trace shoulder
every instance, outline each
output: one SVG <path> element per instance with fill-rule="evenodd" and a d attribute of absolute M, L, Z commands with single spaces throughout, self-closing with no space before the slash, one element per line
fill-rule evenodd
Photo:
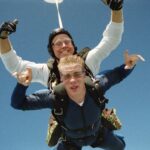
<path fill-rule="evenodd" d="M 49 58 L 47 62 L 47 67 L 50 69 L 54 68 L 53 67 L 54 59 L 53 58 Z"/>
<path fill-rule="evenodd" d="M 86 47 L 82 48 L 79 52 L 78 55 L 84 59 L 85 60 L 87 56 L 87 55 L 91 49 L 92 48 Z"/>

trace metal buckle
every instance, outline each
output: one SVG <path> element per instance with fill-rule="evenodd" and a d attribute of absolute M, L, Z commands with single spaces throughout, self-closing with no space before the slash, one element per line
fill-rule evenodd
<path fill-rule="evenodd" d="M 54 110 L 54 114 L 59 115 L 63 115 L 63 110 L 64 109 L 60 108 L 60 112 L 56 112 L 58 111 L 55 109 Z"/>

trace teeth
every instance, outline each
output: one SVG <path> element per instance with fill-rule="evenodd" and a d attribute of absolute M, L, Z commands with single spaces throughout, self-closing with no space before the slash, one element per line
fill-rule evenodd
<path fill-rule="evenodd" d="M 71 87 L 71 89 L 76 89 L 77 87 L 78 86 L 75 86 Z"/>

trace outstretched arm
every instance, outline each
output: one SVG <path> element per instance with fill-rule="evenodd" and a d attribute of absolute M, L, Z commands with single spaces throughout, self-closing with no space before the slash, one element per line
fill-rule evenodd
<path fill-rule="evenodd" d="M 107 5 L 110 7 L 111 11 L 111 17 L 110 22 L 107 26 L 104 32 L 103 33 L 103 37 L 102 39 L 96 47 L 89 52 L 87 56 L 86 61 L 85 61 L 87 65 L 91 70 L 94 74 L 95 75 L 99 72 L 100 68 L 100 65 L 103 60 L 110 55 L 111 52 L 116 49 L 116 47 L 120 44 L 122 37 L 124 29 L 123 11 L 122 7 L 123 3 L 123 0 L 111 0 Z M 119 7 L 116 7 L 117 6 Z"/>
<path fill-rule="evenodd" d="M 125 60 L 125 64 L 122 65 L 111 70 L 108 70 L 101 73 L 96 77 L 99 79 L 101 87 L 102 87 L 104 93 L 110 88 L 114 85 L 120 82 L 126 78 L 132 71 L 134 68 L 134 67 L 139 60 L 144 60 L 144 58 L 140 55 L 135 54 L 129 55 L 127 51 L 125 51 L 124 56 Z"/>
<path fill-rule="evenodd" d="M 14 89 L 11 97 L 11 106 L 16 109 L 23 110 L 36 110 L 46 108 L 52 108 L 52 102 L 53 96 L 50 91 L 46 89 L 44 90 L 40 90 L 28 96 L 26 95 L 26 91 L 28 87 L 29 86 L 25 86 L 19 83 L 18 82 Z"/>

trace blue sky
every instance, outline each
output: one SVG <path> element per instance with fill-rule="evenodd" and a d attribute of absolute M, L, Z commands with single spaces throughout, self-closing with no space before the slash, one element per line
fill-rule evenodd
<path fill-rule="evenodd" d="M 124 6 L 125 29 L 122 41 L 118 47 L 101 65 L 101 70 L 109 69 L 121 64 L 123 61 L 123 53 L 125 49 L 129 49 L 129 53 L 140 53 L 146 60 L 146 62 L 139 62 L 134 71 L 127 79 L 107 92 L 107 96 L 110 100 L 108 106 L 116 108 L 119 116 L 122 119 L 123 127 L 118 133 L 124 136 L 127 144 L 126 149 L 129 150 L 148 150 L 150 146 L 149 142 L 150 134 L 150 116 L 149 118 L 150 111 L 149 106 L 150 94 L 149 83 L 150 71 L 149 67 L 150 53 L 149 49 L 150 33 L 150 22 L 149 18 L 150 12 L 149 5 L 150 7 L 150 0 L 144 0 L 140 1 L 134 0 L 125 0 Z M 47 46 L 48 36 L 51 30 L 58 27 L 57 14 L 55 5 L 46 3 L 42 0 L 0 0 L 0 22 L 13 19 L 18 18 L 19 22 L 16 33 L 12 34 L 10 38 L 14 47 L 19 55 L 25 59 L 37 62 L 46 62 L 49 57 L 47 50 Z M 45 140 L 46 136 L 48 120 L 50 114 L 50 110 L 27 111 L 25 112 L 13 109 L 10 105 L 10 99 L 12 91 L 16 83 L 16 81 L 6 70 L 0 61 L 0 76 L 1 80 L 0 85 L 0 149 L 7 150 L 46 150 L 50 149 L 46 144 Z M 65 0 L 60 6 L 60 10 L 64 27 L 68 29 L 71 32 L 78 47 L 80 49 L 86 46 L 93 47 L 98 43 L 102 36 L 103 31 L 110 18 L 110 10 L 102 4 L 99 0 Z M 28 90 L 28 94 L 37 90 L 43 88 L 45 88 L 39 84 L 33 83 Z M 91 150 L 89 147 L 83 149 Z"/>

